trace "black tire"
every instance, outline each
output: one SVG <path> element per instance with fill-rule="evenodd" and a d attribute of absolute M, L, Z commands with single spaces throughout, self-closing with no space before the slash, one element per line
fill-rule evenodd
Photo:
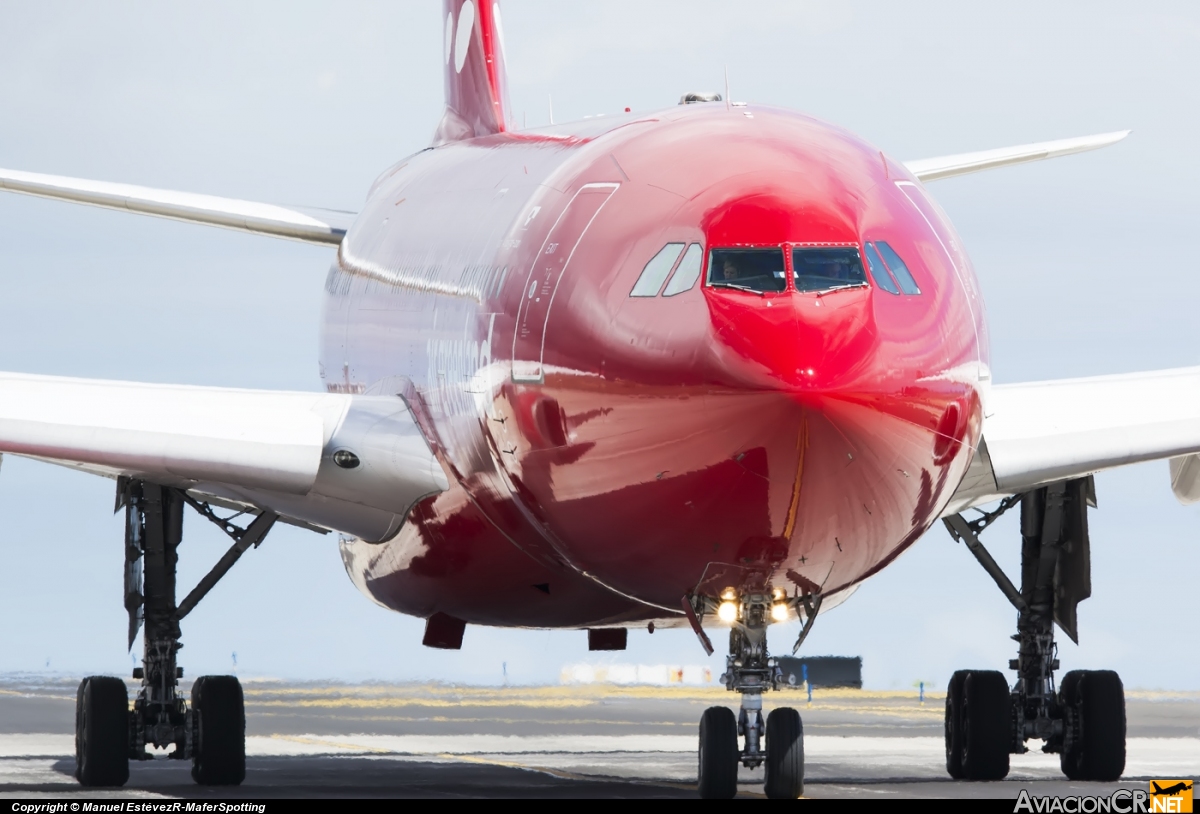
<path fill-rule="evenodd" d="M 1060 758 L 1062 771 L 1070 780 L 1110 782 L 1116 781 L 1124 770 L 1126 755 L 1126 722 L 1123 685 L 1117 673 L 1110 671 L 1071 671 L 1064 676 L 1060 686 L 1060 701 L 1066 715 L 1068 732 Z"/>
<path fill-rule="evenodd" d="M 245 779 L 245 730 L 244 697 L 238 678 L 231 676 L 202 676 L 193 683 L 191 698 L 194 720 L 194 732 L 192 776 L 197 783 L 205 785 L 239 785 Z"/>
<path fill-rule="evenodd" d="M 962 766 L 962 743 L 961 734 L 962 730 L 961 717 L 963 687 L 968 671 L 956 671 L 952 676 L 948 685 L 945 705 L 944 732 L 946 756 L 946 767 L 949 774 L 953 779 L 964 779 Z"/>
<path fill-rule="evenodd" d="M 1011 741 L 1011 699 L 1006 677 L 998 671 L 969 671 L 963 683 L 961 718 L 961 766 L 964 778 L 974 780 L 1001 780 L 1009 773 L 1009 748 Z"/>
<path fill-rule="evenodd" d="M 779 708 L 770 712 L 767 718 L 765 747 L 767 752 L 765 764 L 765 794 L 770 799 L 798 799 L 803 793 L 804 767 L 804 748 L 802 720 L 798 712 L 791 708 Z"/>
<path fill-rule="evenodd" d="M 83 679 L 77 695 L 76 720 L 76 779 L 85 787 L 120 787 L 127 782 L 129 775 L 129 716 L 127 687 L 119 678 L 94 676 Z"/>
<path fill-rule="evenodd" d="M 727 707 L 710 707 L 702 714 L 699 730 L 699 750 L 698 789 L 702 799 L 731 799 L 736 796 L 738 767 L 740 762 L 736 716 Z"/>

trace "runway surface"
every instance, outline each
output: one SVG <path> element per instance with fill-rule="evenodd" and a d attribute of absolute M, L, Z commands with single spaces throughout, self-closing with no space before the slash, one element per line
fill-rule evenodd
<path fill-rule="evenodd" d="M 0 796 L 43 797 L 485 797 L 695 797 L 697 723 L 704 707 L 737 703 L 734 695 L 716 688 L 577 686 L 486 688 L 437 685 L 346 685 L 245 681 L 249 765 L 245 784 L 232 790 L 198 787 L 190 779 L 190 763 L 162 759 L 132 764 L 129 784 L 121 790 L 81 790 L 72 777 L 75 680 L 0 676 Z M 1148 780 L 1200 776 L 1200 693 L 1127 692 L 1128 754 L 1125 777 L 1117 784 L 1071 783 L 1060 774 L 1057 757 L 1034 751 L 1012 758 L 1012 771 L 1005 782 L 954 783 L 945 775 L 942 739 L 942 696 L 929 695 L 922 706 L 913 692 L 816 691 L 810 707 L 801 691 L 766 696 L 767 707 L 791 705 L 800 710 L 806 732 L 806 797 L 1016 797 L 1023 787 L 1035 795 L 1098 794 L 1120 786 L 1145 789 Z M 761 794 L 762 770 L 740 771 L 741 795 Z"/>

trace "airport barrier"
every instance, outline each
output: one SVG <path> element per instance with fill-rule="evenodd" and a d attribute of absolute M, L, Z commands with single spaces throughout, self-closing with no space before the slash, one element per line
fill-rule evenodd
<path fill-rule="evenodd" d="M 807 684 L 813 687 L 862 689 L 862 657 L 819 656 L 802 658 L 780 657 L 778 661 L 782 673 L 785 686 L 801 689 Z"/>
<path fill-rule="evenodd" d="M 713 679 L 711 668 L 701 665 L 677 665 L 609 664 L 594 664 L 581 663 L 565 665 L 561 670 L 560 677 L 561 684 L 581 684 L 604 683 L 626 685 L 684 685 L 701 686 L 711 684 Z"/>

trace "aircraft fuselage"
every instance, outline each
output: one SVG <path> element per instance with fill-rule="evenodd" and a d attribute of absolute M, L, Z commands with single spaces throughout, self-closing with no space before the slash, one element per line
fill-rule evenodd
<path fill-rule="evenodd" d="M 327 277 L 321 372 L 330 391 L 402 394 L 417 413 L 435 452 L 451 476 L 451 490 L 420 502 L 391 539 L 342 543 L 347 569 L 361 590 L 386 607 L 423 617 L 439 612 L 480 624 L 579 627 L 673 616 L 685 594 L 767 586 L 831 593 L 861 581 L 898 555 L 934 522 L 964 473 L 979 436 L 989 363 L 983 305 L 972 268 L 948 220 L 904 167 L 846 131 L 791 111 L 716 103 L 682 106 L 655 114 L 592 119 L 563 136 L 551 130 L 454 141 L 413 155 L 380 176 Z M 874 283 L 823 291 L 798 291 L 790 251 L 795 247 L 851 247 L 867 260 L 865 243 L 881 240 L 902 257 L 921 293 L 890 293 Z M 788 265 L 783 291 L 757 292 L 707 285 L 712 249 L 781 246 Z M 692 287 L 668 279 L 644 296 L 630 296 L 649 261 L 669 244 L 697 245 L 703 268 Z"/>

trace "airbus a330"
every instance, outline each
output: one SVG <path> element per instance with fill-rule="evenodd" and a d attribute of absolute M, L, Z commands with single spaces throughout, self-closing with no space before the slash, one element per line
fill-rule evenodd
<path fill-rule="evenodd" d="M 709 654 L 713 627 L 730 639 L 724 685 L 741 699 L 739 713 L 721 705 L 705 711 L 699 725 L 699 792 L 708 798 L 734 795 L 739 767 L 764 767 L 767 796 L 796 797 L 804 787 L 803 730 L 797 710 L 762 706 L 782 675 L 765 642 L 770 624 L 802 619 L 799 645 L 817 619 L 941 520 L 967 545 L 1018 611 L 1015 686 L 998 670 L 960 670 L 949 683 L 945 719 L 947 770 L 956 779 L 1000 779 L 1028 740 L 1042 740 L 1071 779 L 1115 780 L 1126 760 L 1123 686 L 1113 671 L 1070 671 L 1056 683 L 1055 626 L 1076 639 L 1076 604 L 1090 594 L 1087 514 L 1097 470 L 1168 458 L 1176 496 L 1200 500 L 1200 372 L 1193 369 L 993 387 L 984 303 L 966 250 L 926 186 L 939 179 L 1095 149 L 1122 140 L 1124 132 L 900 162 L 840 127 L 788 110 L 697 93 L 655 112 L 629 112 L 534 129 L 517 129 L 508 101 L 500 5 L 489 0 L 445 0 L 442 31 L 446 108 L 430 146 L 382 171 L 355 215 L 0 169 L 0 189 L 330 246 L 320 358 L 323 392 L 275 392 L 0 373 L 0 450 L 112 477 L 124 513 L 129 644 L 144 626 L 141 688 L 131 708 L 122 679 L 91 676 L 80 685 L 77 708 L 77 777 L 84 786 L 121 785 L 148 747 L 171 748 L 202 784 L 239 784 L 245 775 L 244 702 L 236 677 L 202 676 L 185 695 L 177 663 L 182 621 L 226 571 L 278 521 L 338 533 L 348 576 L 376 604 L 426 619 L 425 646 L 460 648 L 466 625 L 585 629 L 593 649 L 623 649 L 629 627 L 689 626 Z M 229 533 L 234 545 L 196 589 L 177 600 L 174 574 L 188 506 Z M 1004 510 L 1021 511 L 1022 575 L 1015 586 L 982 547 L 978 534 Z"/>

